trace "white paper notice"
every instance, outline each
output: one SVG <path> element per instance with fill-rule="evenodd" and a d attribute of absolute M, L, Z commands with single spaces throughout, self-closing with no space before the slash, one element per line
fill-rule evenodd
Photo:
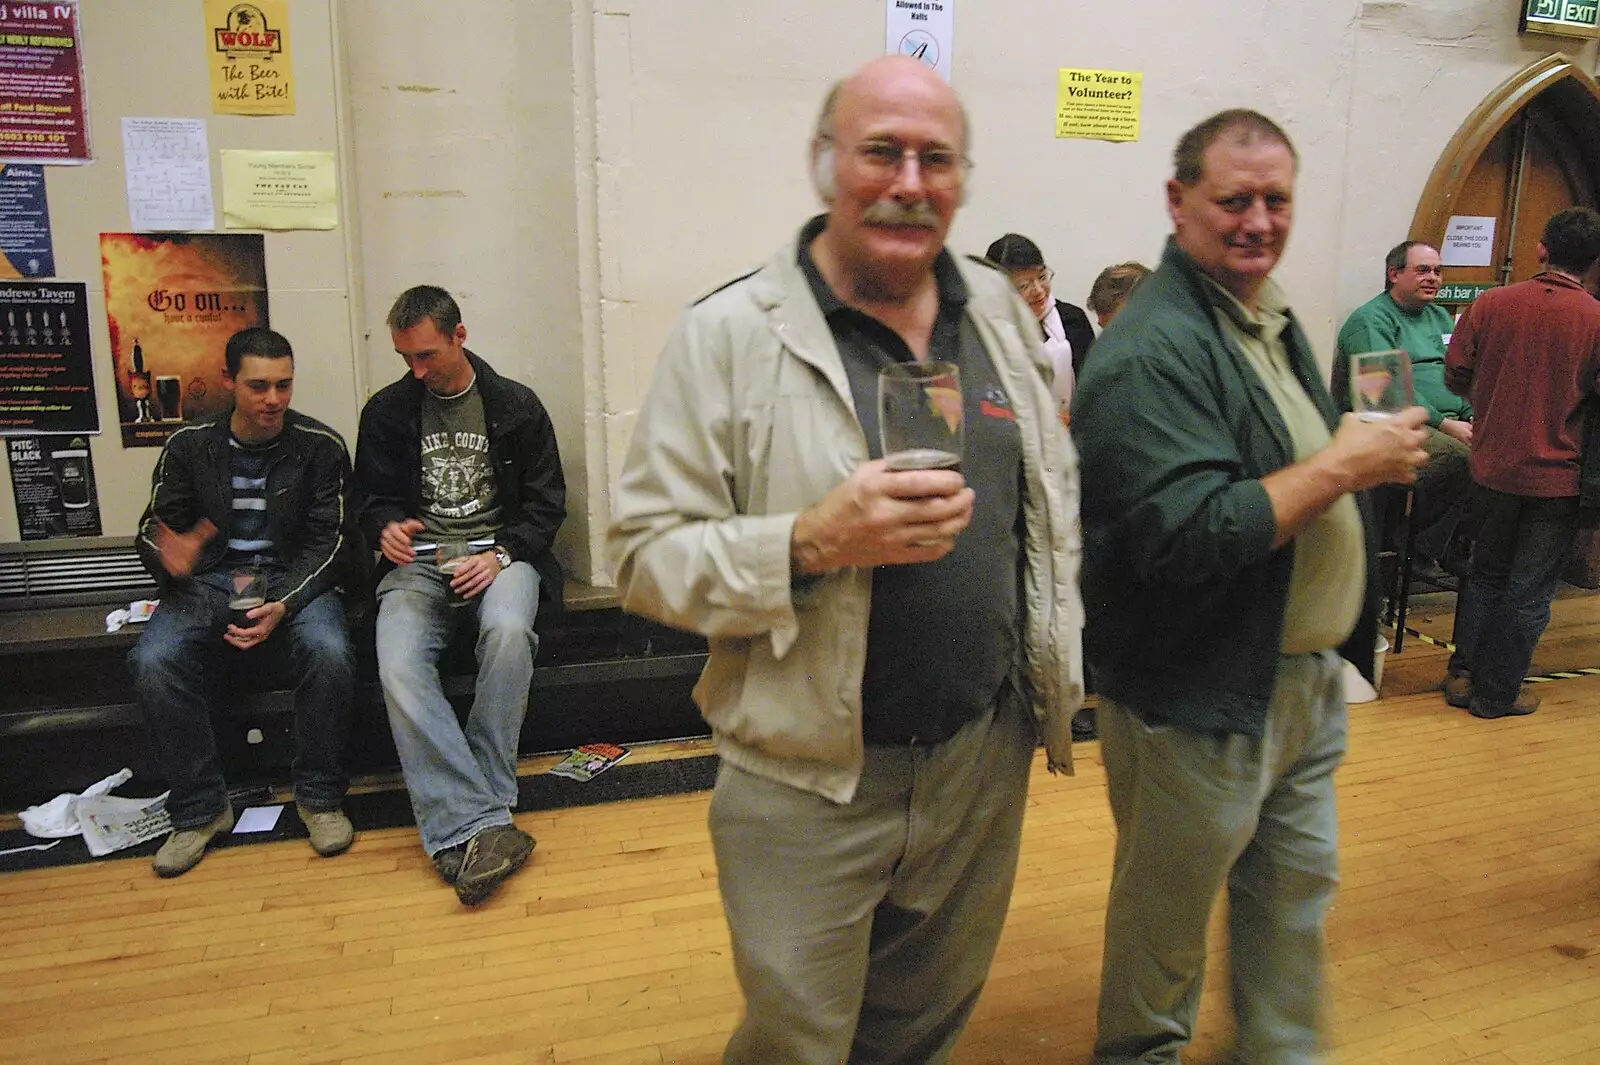
<path fill-rule="evenodd" d="M 953 41 L 953 14 L 954 0 L 886 0 L 886 54 L 902 54 L 912 56 L 933 68 L 948 82 L 951 78 L 951 61 Z"/>
<path fill-rule="evenodd" d="M 205 119 L 153 118 L 122 118 L 126 183 L 131 226 L 134 231 L 165 230 L 213 230 L 215 225 Z"/>
<path fill-rule="evenodd" d="M 274 829 L 284 809 L 282 805 L 263 807 L 250 807 L 242 811 L 238 817 L 233 832 L 235 834 L 269 832 Z"/>
<path fill-rule="evenodd" d="M 1494 216 L 1452 216 L 1449 220 L 1445 236 L 1440 248 L 1442 266 L 1488 266 L 1492 264 L 1496 221 Z"/>

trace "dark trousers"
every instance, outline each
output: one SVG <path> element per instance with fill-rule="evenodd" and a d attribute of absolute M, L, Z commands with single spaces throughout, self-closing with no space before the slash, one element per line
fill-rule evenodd
<path fill-rule="evenodd" d="M 1471 496 L 1473 485 L 1468 467 L 1469 447 L 1437 429 L 1428 428 L 1425 448 L 1429 460 L 1418 472 L 1412 519 L 1417 528 L 1414 560 L 1441 561 L 1451 537 L 1461 521 Z"/>
<path fill-rule="evenodd" d="M 1472 507 L 1477 527 L 1470 572 L 1459 597 L 1453 640 L 1457 648 L 1450 661 L 1451 669 L 1471 671 L 1474 697 L 1485 703 L 1505 705 L 1515 701 L 1538 641 L 1550 619 L 1550 603 L 1577 533 L 1578 497 L 1542 498 L 1517 496 L 1474 485 Z"/>
<path fill-rule="evenodd" d="M 228 592 L 197 579 L 168 588 L 128 658 L 140 706 L 148 726 L 156 761 L 171 790 L 167 806 L 175 828 L 199 828 L 220 814 L 226 801 L 226 786 L 211 721 L 213 706 L 227 690 L 230 674 L 244 667 L 264 679 L 288 680 L 294 687 L 295 754 L 292 767 L 296 801 L 313 811 L 339 809 L 348 783 L 339 765 L 349 728 L 354 662 L 341 601 L 335 592 L 324 593 L 282 624 L 260 647 L 241 652 L 222 640 L 228 621 Z"/>

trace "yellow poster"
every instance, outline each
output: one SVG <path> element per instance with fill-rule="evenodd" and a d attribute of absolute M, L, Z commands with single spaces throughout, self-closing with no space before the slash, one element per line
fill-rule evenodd
<path fill-rule="evenodd" d="M 337 227 L 337 196 L 334 152 L 319 151 L 222 150 L 221 155 L 224 226 L 231 229 L 299 230 L 331 230 Z"/>
<path fill-rule="evenodd" d="M 1056 137 L 1128 141 L 1138 141 L 1143 73 L 1133 72 L 1071 68 L 1060 68 L 1058 74 Z"/>
<path fill-rule="evenodd" d="M 244 115 L 293 115 L 295 111 L 287 0 L 259 0 L 253 3 L 237 3 L 230 0 L 205 0 L 206 49 L 209 56 L 214 113 Z"/>

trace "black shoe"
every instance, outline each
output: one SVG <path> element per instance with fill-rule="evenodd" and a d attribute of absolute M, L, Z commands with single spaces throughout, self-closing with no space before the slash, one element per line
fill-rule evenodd
<path fill-rule="evenodd" d="M 1081 742 L 1096 740 L 1098 738 L 1096 712 L 1093 708 L 1082 708 L 1073 715 L 1071 722 L 1071 736 L 1074 741 Z"/>
<path fill-rule="evenodd" d="M 462 843 L 442 850 L 433 856 L 432 861 L 437 873 L 445 883 L 451 885 L 455 884 L 464 863 L 468 844 Z"/>
<path fill-rule="evenodd" d="M 1447 672 L 1442 688 L 1447 705 L 1455 708 L 1469 709 L 1473 703 L 1471 674 L 1466 670 L 1452 671 L 1447 668 Z"/>
<path fill-rule="evenodd" d="M 1469 713 L 1476 718 L 1493 720 L 1505 717 L 1530 715 L 1537 711 L 1542 700 L 1525 687 L 1520 690 L 1515 702 L 1508 704 L 1492 702 L 1474 697 L 1471 701 Z"/>
<path fill-rule="evenodd" d="M 476 905 L 488 899 L 501 883 L 521 867 L 536 846 L 534 838 L 511 824 L 483 829 L 468 842 L 463 861 L 455 882 L 458 899 L 465 905 Z"/>

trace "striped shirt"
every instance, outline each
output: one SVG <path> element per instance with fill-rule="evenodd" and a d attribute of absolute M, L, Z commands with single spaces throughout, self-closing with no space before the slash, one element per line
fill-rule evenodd
<path fill-rule="evenodd" d="M 263 446 L 251 446 L 230 435 L 231 459 L 232 511 L 227 561 L 234 564 L 249 562 L 262 563 L 276 560 L 275 544 L 270 537 L 266 497 L 267 475 L 277 443 L 276 439 Z"/>

